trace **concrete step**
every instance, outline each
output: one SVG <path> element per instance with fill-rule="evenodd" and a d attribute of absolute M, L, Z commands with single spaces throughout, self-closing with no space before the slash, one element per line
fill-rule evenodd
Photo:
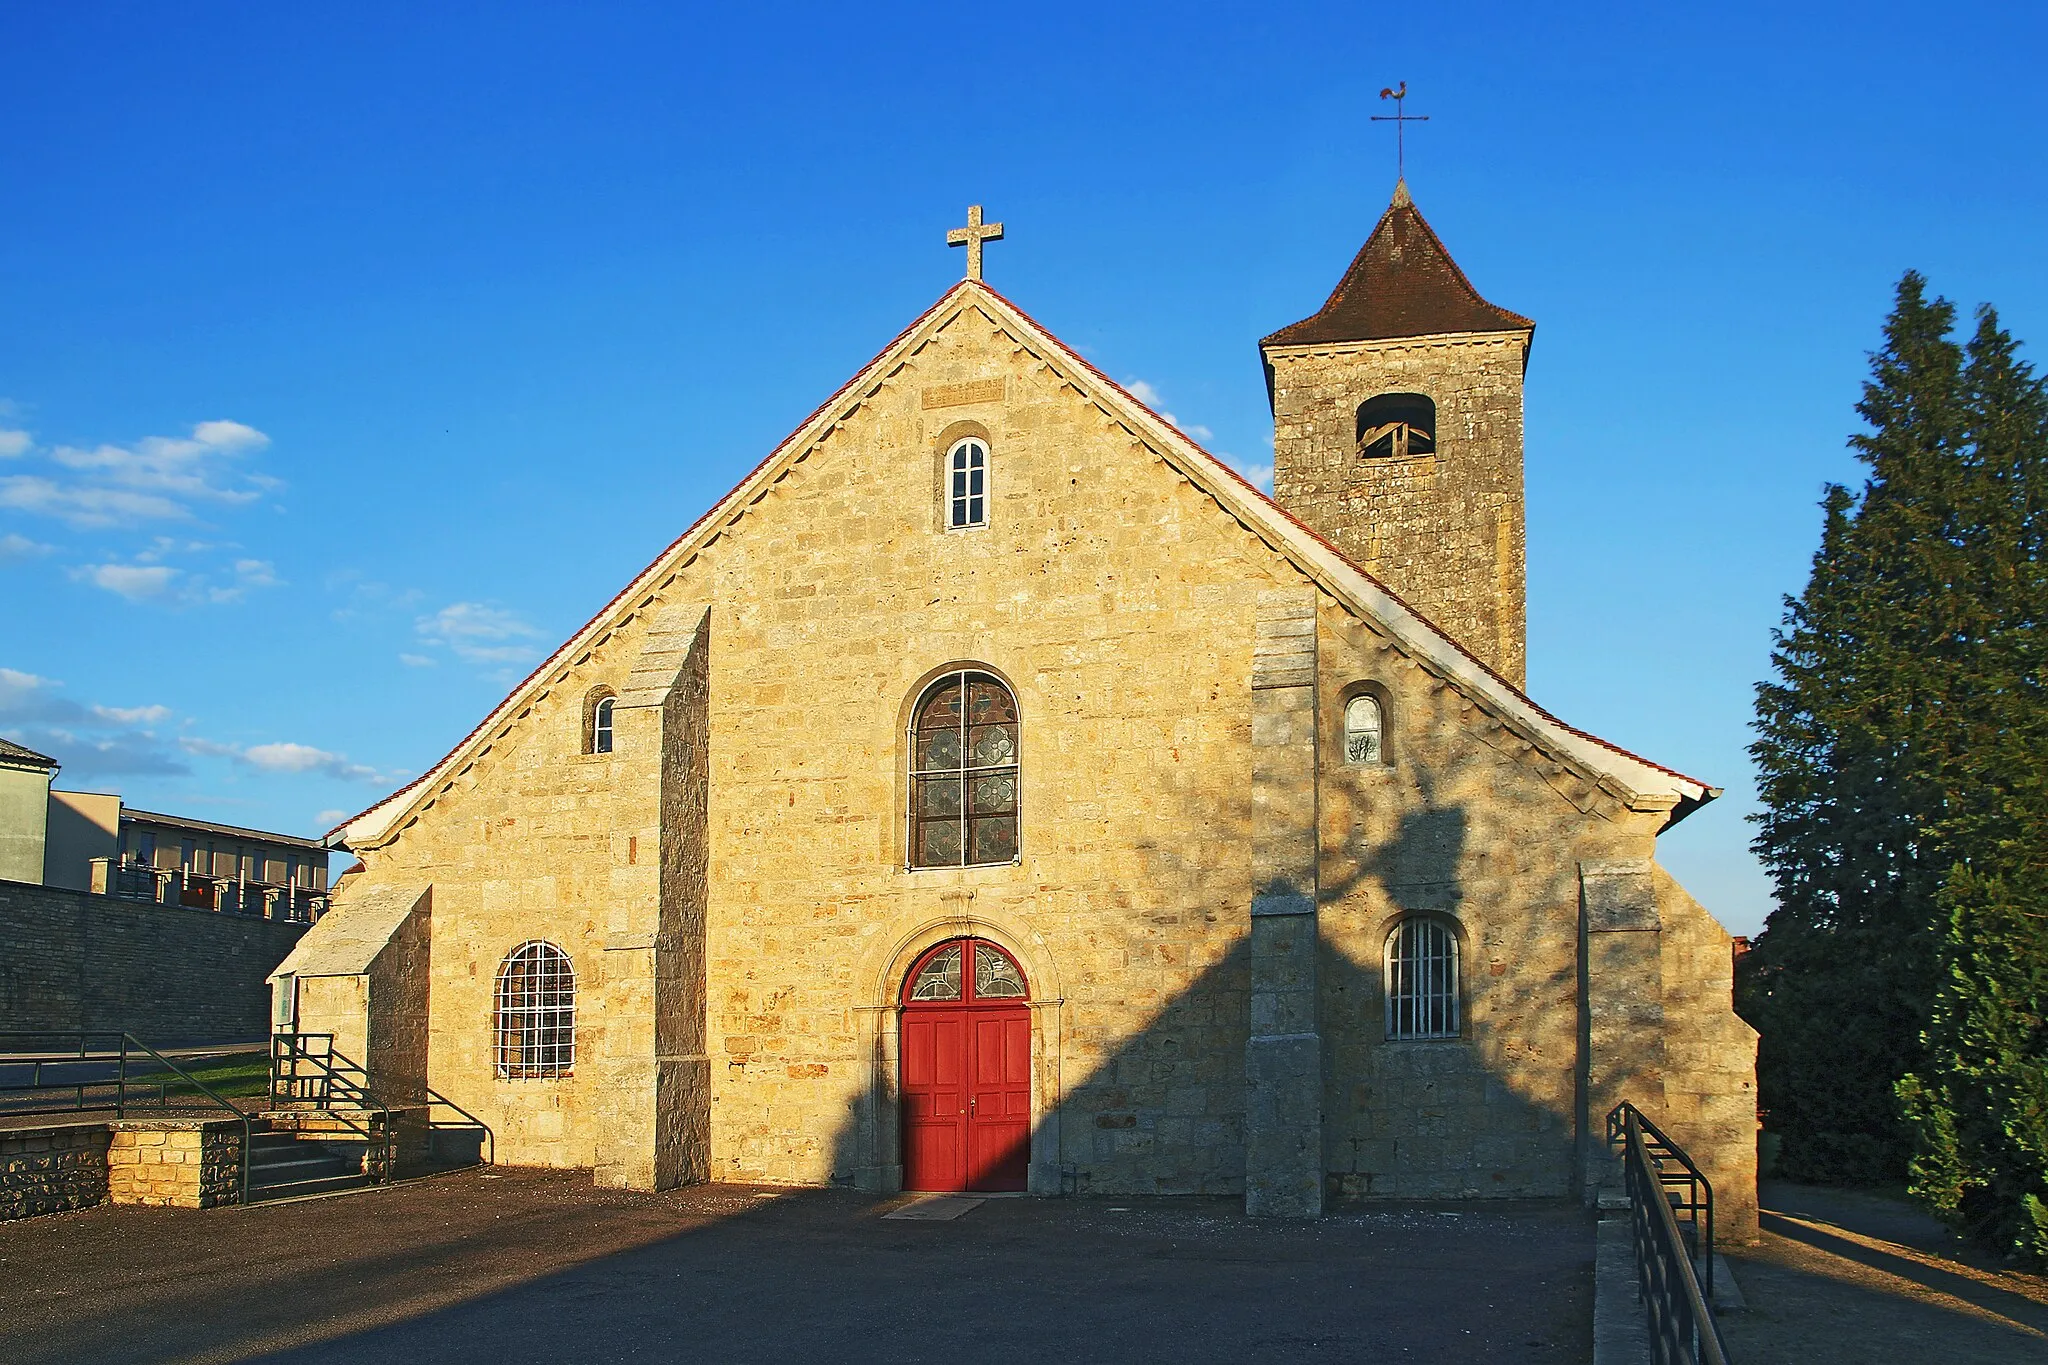
<path fill-rule="evenodd" d="M 258 1185 L 252 1177 L 249 1193 L 250 1203 L 273 1201 L 370 1187 L 372 1183 L 367 1176 L 359 1173 L 311 1177 L 288 1182 Z"/>
<path fill-rule="evenodd" d="M 276 1189 L 295 1186 L 311 1181 L 323 1181 L 333 1179 L 361 1179 L 367 1182 L 368 1178 L 363 1172 L 338 1163 L 324 1162 L 303 1162 L 263 1169 L 251 1168 L 249 1185 L 252 1194 L 265 1193 Z"/>

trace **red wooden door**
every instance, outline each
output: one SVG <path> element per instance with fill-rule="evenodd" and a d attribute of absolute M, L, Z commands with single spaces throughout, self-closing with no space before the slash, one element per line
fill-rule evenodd
<path fill-rule="evenodd" d="M 985 941 L 962 940 L 939 946 L 922 958 L 909 975 L 900 1032 L 905 1189 L 925 1191 L 1020 1191 L 1026 1188 L 1029 1161 L 1031 1032 L 1023 978 L 1013 961 Z"/>

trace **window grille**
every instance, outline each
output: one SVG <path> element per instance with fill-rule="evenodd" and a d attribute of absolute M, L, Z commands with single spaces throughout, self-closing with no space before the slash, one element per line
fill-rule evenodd
<path fill-rule="evenodd" d="M 1438 920 L 1418 917 L 1401 920 L 1388 938 L 1385 953 L 1386 1030 L 1389 1039 L 1445 1038 L 1459 1035 L 1459 969 L 1457 940 L 1448 926 Z"/>
<path fill-rule="evenodd" d="M 986 865 L 1014 861 L 1019 848 L 1019 720 L 1013 696 L 1002 682 L 989 674 L 965 670 L 944 675 L 927 689 L 914 710 L 910 736 L 910 867 Z"/>
<path fill-rule="evenodd" d="M 949 482 L 949 528 L 955 529 L 987 525 L 987 507 L 988 450 L 984 443 L 977 438 L 964 438 L 953 445 L 948 458 Z"/>
<path fill-rule="evenodd" d="M 521 944 L 505 958 L 497 978 L 494 1025 L 497 1074 L 505 1078 L 537 1078 L 569 1075 L 575 1059 L 575 975 L 568 955 L 551 943 L 535 940 Z"/>
<path fill-rule="evenodd" d="M 1361 695 L 1352 699 L 1346 706 L 1344 716 L 1344 761 L 1348 764 L 1372 764 L 1384 761 L 1382 709 L 1377 699 L 1369 695 Z"/>
<path fill-rule="evenodd" d="M 613 751 L 613 720 L 615 699 L 607 696 L 597 702 L 593 712 L 591 746 L 590 752 L 598 754 L 607 754 Z"/>

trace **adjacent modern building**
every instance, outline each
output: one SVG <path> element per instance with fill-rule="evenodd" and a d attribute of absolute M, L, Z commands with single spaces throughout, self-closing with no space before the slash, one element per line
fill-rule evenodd
<path fill-rule="evenodd" d="M 53 789 L 58 760 L 0 738 L 0 880 L 107 894 L 123 899 L 303 921 L 317 919 L 327 907 L 329 852 L 321 841 L 127 807 L 118 794 Z"/>

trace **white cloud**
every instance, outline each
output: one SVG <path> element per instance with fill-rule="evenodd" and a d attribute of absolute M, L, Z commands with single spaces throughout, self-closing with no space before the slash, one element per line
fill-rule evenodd
<path fill-rule="evenodd" d="M 1164 406 L 1164 397 L 1156 388 L 1146 381 L 1136 378 L 1125 380 L 1123 387 L 1132 396 L 1168 423 L 1192 439 L 1198 441 L 1206 441 L 1214 435 L 1210 428 L 1197 423 L 1184 423 Z"/>
<path fill-rule="evenodd" d="M 331 808 L 320 811 L 315 818 L 315 825 L 322 829 L 331 829 L 337 826 L 343 821 L 349 818 L 351 812 L 344 810 Z"/>
<path fill-rule="evenodd" d="M 58 445 L 47 454 L 60 473 L 15 475 L 0 479 L 0 505 L 56 517 L 80 527 L 101 527 L 155 520 L 190 520 L 198 503 L 247 504 L 278 485 L 274 479 L 244 470 L 239 461 L 269 446 L 269 437 L 252 427 L 228 419 L 196 423 L 189 437 L 148 436 L 130 446 L 104 444 L 91 448 Z M 0 432 L 1 444 L 25 433 Z M 14 455 L 27 453 L 26 443 Z"/>
<path fill-rule="evenodd" d="M 8 429 L 0 429 L 0 458 L 14 458 L 24 455 L 31 448 L 33 443 L 29 433 L 25 431 Z"/>
<path fill-rule="evenodd" d="M 295 742 L 274 742 L 245 747 L 186 735 L 178 740 L 179 748 L 198 756 L 226 758 L 264 773 L 277 774 L 317 774 L 341 780 L 379 783 L 388 780 L 374 768 L 349 761 L 346 756 Z"/>
<path fill-rule="evenodd" d="M 159 536 L 152 546 L 137 553 L 133 563 L 86 564 L 69 570 L 71 577 L 134 601 L 170 599 L 182 605 L 220 605 L 241 602 L 250 590 L 283 585 L 269 561 L 241 559 L 232 562 L 233 580 L 223 583 L 207 572 L 195 572 L 161 563 L 169 554 L 207 551 L 216 548 L 203 542 L 179 542 Z"/>
<path fill-rule="evenodd" d="M 511 611 L 475 602 L 456 602 L 416 621 L 416 634 L 425 644 L 445 646 L 466 662 L 482 664 L 509 664 L 529 661 L 537 657 L 538 650 L 530 644 L 516 643 L 540 638 L 541 632 Z"/>
<path fill-rule="evenodd" d="M 1271 494 L 1274 466 L 1271 462 L 1241 461 L 1231 456 L 1226 455 L 1221 457 L 1247 479 L 1264 492 Z"/>
<path fill-rule="evenodd" d="M 165 565 L 140 565 L 100 564 L 79 566 L 70 571 L 73 578 L 114 593 L 132 602 L 163 597 L 181 571 Z"/>
<path fill-rule="evenodd" d="M 48 553 L 55 547 L 34 541 L 17 533 L 0 534 L 0 563 L 28 558 Z"/>
<path fill-rule="evenodd" d="M 171 718 L 170 708 L 158 704 L 134 707 L 86 706 L 61 695 L 62 683 L 21 670 L 0 667 L 0 734 L 60 760 L 67 781 L 74 783 L 123 775 L 176 775 L 190 771 L 163 741 L 146 727 Z"/>
<path fill-rule="evenodd" d="M 438 661 L 430 657 L 411 653 L 401 652 L 397 656 L 400 662 L 408 667 L 425 668 L 438 666 Z"/>
<path fill-rule="evenodd" d="M 139 707 L 110 707 L 95 704 L 88 709 L 94 717 L 111 723 L 126 725 L 151 725 L 160 724 L 172 716 L 171 709 L 158 703 Z"/>

